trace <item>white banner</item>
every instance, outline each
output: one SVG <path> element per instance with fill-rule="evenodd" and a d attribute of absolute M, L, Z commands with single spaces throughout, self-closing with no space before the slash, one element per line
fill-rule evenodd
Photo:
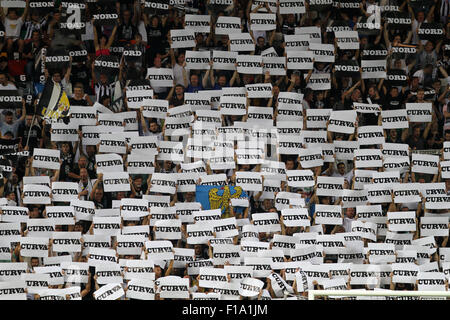
<path fill-rule="evenodd" d="M 412 166 L 412 172 L 424 173 L 429 174 L 434 174 L 438 173 L 439 160 L 439 156 L 437 155 L 432 155 L 413 153 L 415 154 L 412 154 L 411 162 Z"/>
<path fill-rule="evenodd" d="M 240 186 L 243 190 L 248 191 L 255 191 L 257 192 L 262 191 L 262 180 L 261 173 L 257 172 L 236 172 L 236 186 Z"/>
<path fill-rule="evenodd" d="M 361 127 L 358 127 L 357 134 L 357 139 L 360 144 L 361 145 L 363 145 L 384 144 L 385 142 L 383 127 L 379 126 L 365 126 Z"/>
<path fill-rule="evenodd" d="M 317 128 L 326 128 L 327 126 L 327 122 L 330 118 L 331 113 L 333 109 L 307 109 L 306 112 L 306 126 L 308 129 Z"/>
<path fill-rule="evenodd" d="M 288 186 L 298 188 L 307 187 L 311 187 L 315 185 L 314 175 L 313 171 L 308 169 L 309 170 L 287 170 L 286 173 Z"/>
<path fill-rule="evenodd" d="M 361 60 L 362 78 L 363 79 L 373 79 L 386 78 L 386 60 Z"/>
<path fill-rule="evenodd" d="M 360 150 L 355 150 L 354 154 L 355 164 L 355 168 L 377 168 L 382 167 L 382 155 L 381 150 L 377 149 L 358 149 Z"/>
<path fill-rule="evenodd" d="M 237 33 L 241 33 L 241 19 L 238 17 L 219 16 L 216 23 L 215 30 L 215 34 L 218 35 L 227 35 Z"/>
<path fill-rule="evenodd" d="M 279 222 L 279 218 L 277 213 L 269 212 L 265 213 L 254 213 L 251 215 L 252 223 L 256 226 L 258 227 L 259 232 L 264 232 L 271 233 L 280 232 L 281 230 L 281 226 Z"/>
<path fill-rule="evenodd" d="M 406 109 L 396 109 L 398 110 L 393 110 L 381 111 L 383 129 L 398 129 L 409 128 L 409 124 L 408 120 L 407 111 Z"/>
<path fill-rule="evenodd" d="M 432 120 L 432 103 L 406 103 L 406 108 L 408 117 L 410 122 L 431 122 Z"/>
<path fill-rule="evenodd" d="M 209 70 L 210 68 L 210 63 L 211 59 L 210 52 L 208 51 L 191 51 L 187 50 L 186 53 L 185 62 L 186 60 L 186 67 L 184 67 L 188 70 L 192 69 L 199 70 Z"/>
<path fill-rule="evenodd" d="M 82 248 L 81 247 L 81 232 L 55 232 L 52 236 L 52 241 L 53 245 L 52 248 L 54 252 L 80 252 Z"/>
<path fill-rule="evenodd" d="M 315 224 L 336 225 L 341 225 L 343 222 L 342 209 L 340 205 L 326 205 L 316 204 L 315 209 Z"/>
<path fill-rule="evenodd" d="M 270 98 L 273 96 L 272 93 L 272 84 L 270 83 L 256 83 L 258 84 L 253 84 L 245 85 L 245 88 L 248 95 L 248 98 Z"/>
<path fill-rule="evenodd" d="M 170 29 L 171 48 L 175 49 L 176 48 L 192 48 L 196 46 L 195 41 L 195 34 L 194 30 L 186 29 L 172 29 L 171 31 Z"/>
<path fill-rule="evenodd" d="M 338 48 L 342 50 L 358 50 L 360 47 L 358 32 L 356 31 L 336 31 L 334 32 Z"/>
<path fill-rule="evenodd" d="M 264 14 L 256 13 L 250 13 L 250 22 L 249 20 L 250 27 L 252 31 L 268 31 L 275 30 L 276 28 L 277 23 L 276 14 L 274 13 L 268 13 Z"/>
<path fill-rule="evenodd" d="M 261 56 L 251 55 L 238 55 L 237 58 L 237 69 L 238 73 L 247 74 L 252 74 L 256 75 L 264 73 L 263 72 L 262 62 L 262 58 Z"/>
<path fill-rule="evenodd" d="M 402 211 L 398 212 L 387 212 L 388 222 L 388 230 L 393 232 L 406 231 L 416 231 L 416 213 L 413 211 Z"/>
<path fill-rule="evenodd" d="M 166 100 L 154 99 L 149 99 L 144 101 L 142 115 L 146 118 L 154 118 L 165 119 L 168 108 L 168 101 Z M 154 80 L 152 81 L 156 81 L 158 80 Z"/>
<path fill-rule="evenodd" d="M 316 191 L 316 195 L 321 196 L 342 196 L 344 183 L 344 177 L 334 177 L 322 176 L 318 176 L 316 185 L 317 187 Z"/>
<path fill-rule="evenodd" d="M 117 300 L 121 298 L 125 295 L 125 293 L 122 287 L 121 283 L 110 283 L 103 286 L 99 289 L 93 293 L 95 300 Z"/>
<path fill-rule="evenodd" d="M 22 237 L 20 241 L 20 253 L 22 257 L 48 257 L 49 253 L 48 251 L 49 241 L 48 237 L 30 236 Z"/>
<path fill-rule="evenodd" d="M 313 69 L 314 59 L 314 53 L 311 51 L 287 51 L 287 59 L 286 61 L 287 69 L 294 70 L 311 70 Z"/>
<path fill-rule="evenodd" d="M 23 190 L 23 198 L 22 200 L 24 204 L 50 204 L 51 202 L 50 196 L 51 194 L 51 189 L 48 187 L 44 185 L 26 184 L 28 185 L 24 185 Z"/>
<path fill-rule="evenodd" d="M 185 29 L 194 31 L 197 33 L 209 33 L 210 31 L 210 26 L 211 16 L 209 15 L 202 15 L 186 14 L 185 17 Z"/>
<path fill-rule="evenodd" d="M 147 77 L 150 81 L 152 87 L 172 87 L 173 85 L 174 78 L 173 71 L 171 68 L 148 68 L 147 71 Z M 147 104 L 149 103 L 144 103 Z"/>
<path fill-rule="evenodd" d="M 47 169 L 58 170 L 60 167 L 60 150 L 34 148 L 32 166 L 35 168 L 42 168 Z"/>
<path fill-rule="evenodd" d="M 420 217 L 420 236 L 423 237 L 429 236 L 440 237 L 448 237 L 449 233 L 448 225 L 449 223 L 449 217 Z"/>
<path fill-rule="evenodd" d="M 349 111 L 332 111 L 329 120 L 328 131 L 342 133 L 346 134 L 350 134 L 354 133 L 355 127 L 356 115 L 357 117 L 356 111 L 351 110 Z"/>

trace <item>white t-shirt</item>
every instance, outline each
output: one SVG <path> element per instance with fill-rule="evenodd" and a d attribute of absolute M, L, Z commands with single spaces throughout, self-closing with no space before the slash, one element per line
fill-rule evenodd
<path fill-rule="evenodd" d="M 183 86 L 184 86 L 183 69 L 184 68 L 177 63 L 176 63 L 174 67 L 173 68 L 174 79 L 175 79 L 177 85 L 179 84 Z M 188 80 L 189 78 L 189 71 L 190 70 L 186 69 L 186 76 Z"/>
<path fill-rule="evenodd" d="M 0 90 L 17 90 L 17 88 L 13 83 L 9 83 L 5 86 L 1 84 L 0 85 Z"/>
<path fill-rule="evenodd" d="M 17 38 L 20 36 L 21 28 L 23 24 L 23 20 L 22 17 L 19 18 L 15 20 L 12 20 L 6 17 L 5 18 L 5 31 L 6 37 L 10 37 Z"/>

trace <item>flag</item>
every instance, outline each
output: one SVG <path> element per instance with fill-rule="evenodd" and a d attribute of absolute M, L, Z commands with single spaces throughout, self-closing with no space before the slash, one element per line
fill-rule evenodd
<path fill-rule="evenodd" d="M 51 80 L 46 82 L 44 89 L 40 98 L 39 103 L 36 110 L 36 114 L 43 117 L 46 119 L 57 120 L 67 116 L 69 112 L 70 104 L 67 96 L 60 84 Z"/>
<path fill-rule="evenodd" d="M 0 138 L 0 155 L 5 155 L 18 152 L 19 148 L 20 138 L 12 139 L 4 139 Z"/>
<path fill-rule="evenodd" d="M 248 198 L 248 194 L 239 186 L 208 186 L 204 185 L 198 186 L 197 184 L 196 189 L 196 201 L 201 203 L 203 210 L 221 209 L 223 215 L 229 216 L 230 210 L 229 205 L 230 199 L 237 198 Z M 236 208 L 235 212 L 237 212 L 241 208 Z"/>

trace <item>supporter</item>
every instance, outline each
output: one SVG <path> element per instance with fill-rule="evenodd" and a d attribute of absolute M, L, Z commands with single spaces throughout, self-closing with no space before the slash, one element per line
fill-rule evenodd
<path fill-rule="evenodd" d="M 283 2 L 247 0 L 221 5 L 211 1 L 191 1 L 156 10 L 146 1 L 90 2 L 80 12 L 83 30 L 70 29 L 67 4 L 44 11 L 33 11 L 11 8 L 2 11 L 7 43 L 0 48 L 0 155 L 0 231 L 21 228 L 19 243 L 0 232 L 1 253 L 9 241 L 11 259 L 2 259 L 1 269 L 13 262 L 28 262 L 25 277 L 0 281 L 0 287 L 52 270 L 61 270 L 62 282 L 46 285 L 21 298 L 35 300 L 56 296 L 74 300 L 73 291 L 84 299 L 109 299 L 116 289 L 121 295 L 114 299 L 178 299 L 160 283 L 189 280 L 186 299 L 199 299 L 202 293 L 218 299 L 305 299 L 311 289 L 448 291 L 448 218 L 450 187 L 448 169 L 450 132 L 448 104 L 449 82 L 449 26 L 447 1 L 352 2 L 294 1 L 287 12 Z M 251 277 L 237 271 L 255 290 L 250 294 L 233 274 L 231 266 L 251 266 Z M 64 105 L 60 91 L 47 90 L 59 82 L 70 103 L 69 117 L 58 116 Z M 225 282 L 203 283 L 209 269 L 227 273 Z M 44 238 L 48 241 L 40 254 L 21 245 Z M 379 27 L 368 28 L 375 6 L 381 6 Z M 415 276 L 407 280 L 397 277 L 397 271 L 411 269 Z M 423 284 L 429 276 L 444 285 L 434 288 Z M 104 19 L 98 13 L 117 13 L 119 19 Z M 69 239 L 73 246 L 60 245 L 56 239 Z M 241 24 L 235 27 L 226 22 L 235 17 Z M 412 23 L 397 22 L 398 16 L 410 18 Z M 232 41 L 239 32 L 249 39 Z M 151 287 L 136 296 L 136 287 Z M 186 36 L 174 37 L 175 31 L 185 30 Z M 21 60 L 25 60 L 26 68 L 19 73 Z M 266 15 L 267 19 L 255 18 L 255 14 Z M 377 274 L 375 285 L 369 273 Z M 83 270 L 84 277 L 71 274 Z"/>

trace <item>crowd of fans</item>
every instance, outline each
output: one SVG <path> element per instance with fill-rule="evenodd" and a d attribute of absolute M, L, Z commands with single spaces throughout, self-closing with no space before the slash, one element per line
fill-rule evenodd
<path fill-rule="evenodd" d="M 67 2 L 26 0 L 22 8 L 0 7 L 0 93 L 17 90 L 23 98 L 22 108 L 13 109 L 0 105 L 0 129 L 2 142 L 18 139 L 18 151 L 1 156 L 2 177 L 0 184 L 0 246 L 10 248 L 2 252 L 0 270 L 20 269 L 20 263 L 26 263 L 27 269 L 15 276 L 0 275 L 0 293 L 10 299 L 4 288 L 26 288 L 26 299 L 138 299 L 136 287 L 151 289 L 140 299 L 182 299 L 163 289 L 164 284 L 188 279 L 189 299 L 305 299 L 311 289 L 430 290 L 422 279 L 443 279 L 432 286 L 433 290 L 447 290 L 450 266 L 448 231 L 450 180 L 446 175 L 445 162 L 450 159 L 445 149 L 450 138 L 449 83 L 450 51 L 450 4 L 448 0 L 289 1 L 304 8 L 304 13 L 280 13 L 286 1 L 269 0 L 197 1 L 78 1 L 85 26 L 81 32 L 66 32 L 63 27 L 71 13 Z M 334 47 L 333 63 L 316 57 L 309 69 L 284 68 L 281 75 L 273 75 L 265 68 L 260 74 L 239 72 L 239 65 L 223 70 L 215 68 L 213 60 L 203 70 L 190 68 L 185 58 L 195 52 L 232 51 L 228 34 L 216 34 L 217 20 L 222 17 L 238 17 L 240 22 L 240 33 L 250 35 L 255 50 L 239 51 L 239 55 L 289 58 L 291 50 L 305 52 L 313 49 L 286 46 L 287 35 L 311 35 L 309 43 L 328 44 Z M 45 85 L 52 81 L 61 85 L 69 100 L 71 113 L 81 113 L 79 106 L 95 114 L 94 124 L 76 121 L 76 138 L 55 139 L 55 122 L 36 112 Z M 197 207 L 199 216 L 221 211 L 220 219 L 229 219 L 236 232 L 225 237 L 214 226 L 219 220 L 207 220 L 213 232 L 201 242 L 189 241 L 191 226 L 202 222 L 182 218 L 175 210 L 191 209 L 203 199 L 198 193 L 204 182 L 224 174 L 226 178 L 216 187 L 224 193 L 208 194 L 211 208 Z M 124 120 L 120 130 L 100 131 L 128 138 L 125 152 L 100 152 L 102 142 L 86 144 L 86 127 L 102 126 L 102 115 L 120 114 L 134 111 L 135 126 L 130 129 Z M 302 141 L 304 151 L 356 146 L 350 158 L 333 151 L 330 158 L 324 152 L 320 165 L 309 167 L 298 152 L 283 152 L 279 141 L 295 141 L 306 136 L 321 137 L 325 138 L 318 143 Z M 53 193 L 49 202 L 25 200 L 24 192 L 30 184 L 44 184 L 53 190 L 57 182 L 70 182 L 78 184 L 76 200 L 57 201 Z M 382 112 L 407 109 L 408 104 L 431 105 L 431 118 L 426 122 L 413 122 L 409 116 L 408 127 L 386 128 Z M 155 173 L 135 174 L 130 169 L 133 140 L 137 137 L 155 137 L 159 148 L 145 156 L 153 165 Z M 99 170 L 98 155 L 117 154 L 121 168 L 112 171 L 129 173 L 129 191 L 108 191 L 104 181 L 109 172 Z M 390 157 L 383 153 L 383 164 L 364 166 L 357 158 L 357 151 L 395 149 L 406 150 L 409 165 L 392 170 L 384 165 Z M 188 29 L 186 15 L 207 16 L 208 32 L 195 32 L 195 47 L 174 48 L 171 31 Z M 146 117 L 146 100 L 139 106 L 129 107 L 130 86 L 141 86 L 141 92 L 151 92 L 154 100 L 167 101 L 168 111 L 163 117 Z M 163 192 L 151 177 L 157 174 L 170 178 L 188 172 L 195 173 L 196 191 L 182 192 L 178 183 L 174 192 Z M 372 190 L 377 178 L 390 180 L 389 201 L 369 197 L 363 202 L 346 201 L 352 190 Z M 233 152 L 234 164 L 222 169 L 210 160 L 219 154 L 227 142 L 235 149 L 259 155 L 258 161 L 241 161 Z M 36 219 L 52 221 L 48 209 L 54 206 L 94 208 L 91 214 L 72 213 L 72 220 L 63 224 L 30 222 Z M 366 77 L 362 68 L 365 61 L 386 60 L 385 74 L 406 75 L 403 85 L 386 77 Z M 218 141 L 216 150 L 202 156 L 188 151 L 200 127 L 206 130 L 202 140 Z M 59 150 L 59 170 L 36 166 L 36 150 Z M 152 86 L 146 71 L 153 68 L 173 70 L 173 86 Z M 351 134 L 332 128 L 333 112 L 355 111 Z M 62 69 L 45 66 L 45 53 L 82 52 L 80 60 L 74 54 Z M 245 114 L 221 113 L 224 92 L 237 99 L 246 98 Z M 148 199 L 147 214 L 129 219 L 123 212 L 128 199 Z M 192 117 L 187 130 L 178 135 L 166 126 L 167 119 L 179 115 L 178 109 Z M 342 49 L 335 35 L 335 30 L 358 31 L 358 49 Z M 47 255 L 38 257 L 23 254 L 29 237 L 46 239 Z M 428 172 L 413 169 L 415 155 L 438 156 L 436 170 Z M 276 25 L 268 30 L 253 30 L 252 14 L 275 14 Z M 183 160 L 160 158 L 163 142 L 183 144 Z M 120 245 L 122 235 L 142 235 L 139 252 L 123 254 Z M 394 191 L 398 184 L 417 187 L 418 197 L 411 202 L 397 201 Z M 53 250 L 58 233 L 79 234 L 75 248 Z M 444 233 L 423 233 L 424 218 L 447 218 Z M 398 228 L 390 213 L 404 212 L 413 212 L 414 230 Z M 297 108 L 302 116 L 281 116 L 282 98 L 301 98 Z M 116 233 L 101 233 L 95 224 L 107 217 L 119 217 L 120 227 Z M 338 193 L 319 193 L 321 177 L 342 178 Z M 331 108 L 324 126 L 308 127 L 310 111 Z M 363 144 L 358 133 L 370 128 L 381 128 L 382 142 Z M 198 99 L 214 96 L 218 99 L 201 110 L 185 102 L 185 96 L 196 92 Z M 173 220 L 181 221 L 178 237 L 165 237 L 157 232 L 160 220 L 177 227 Z M 260 175 L 259 190 L 242 186 L 237 180 L 241 173 Z M 247 88 L 259 84 L 270 85 L 270 96 L 251 98 Z M 172 249 L 167 257 L 162 257 L 149 249 L 152 242 L 159 243 L 168 240 Z M 374 15 L 373 5 L 381 7 L 379 24 L 370 30 L 359 27 Z M 288 178 L 295 173 L 313 176 L 313 183 L 301 187 Z M 424 39 L 420 30 L 423 23 L 443 32 L 439 37 Z M 95 61 L 119 61 L 120 67 L 115 71 L 97 69 Z M 441 206 L 431 206 L 427 187 L 441 191 Z M 327 220 L 316 215 L 317 211 L 338 207 L 338 218 Z M 277 221 L 269 231 L 256 222 L 274 213 Z M 352 61 L 357 68 L 355 73 L 342 73 L 334 66 Z M 307 213 L 306 220 L 298 224 L 286 220 L 288 213 Z M 219 259 L 215 252 L 228 252 L 238 247 L 239 258 Z M 24 219 L 5 214 L 8 209 L 22 207 L 28 216 Z M 226 281 L 208 282 L 208 268 L 217 269 L 215 276 L 226 275 Z M 130 269 L 145 268 L 145 264 L 132 264 L 135 260 L 150 261 L 151 271 L 132 273 Z M 114 22 L 100 23 L 94 19 L 102 13 L 112 13 Z M 10 229 L 20 222 L 20 237 L 13 237 L 1 231 Z M 387 250 L 395 247 L 394 252 L 374 260 L 376 248 Z M 263 121 L 249 117 L 251 109 L 270 116 Z M 409 18 L 408 27 L 390 22 L 390 17 Z M 220 128 L 241 128 L 240 134 L 222 135 Z M 399 277 L 395 270 L 414 270 L 412 279 Z M 276 131 L 275 142 L 255 134 Z M 58 124 L 69 126 L 76 120 L 70 114 L 68 119 L 58 119 Z M 329 80 L 329 87 L 311 83 L 322 76 Z M 219 118 L 215 124 L 206 124 L 201 114 Z M 88 270 L 88 277 L 70 275 L 71 270 Z M 50 226 L 50 232 L 38 233 L 32 226 Z M 112 251 L 110 263 L 95 257 Z M 320 37 L 314 39 L 307 27 L 320 29 Z M 126 51 L 142 53 L 135 60 L 123 55 Z M 380 107 L 370 112 L 359 110 L 358 105 Z M 280 128 L 299 129 L 286 136 Z M 283 195 L 289 202 L 283 206 L 276 200 Z M 241 192 L 240 202 L 234 202 L 233 192 Z M 368 235 L 369 224 L 375 225 L 374 236 Z M 52 3 L 53 7 L 37 7 L 36 3 Z M 202 261 L 201 268 L 193 268 L 192 261 Z M 357 275 L 358 271 L 368 272 L 365 280 Z M 409 53 L 400 53 L 394 48 L 407 48 Z M 377 216 L 363 215 L 368 211 L 379 212 Z M 214 207 L 215 196 L 223 203 Z M 115 275 L 105 277 L 105 269 Z M 50 274 L 50 278 L 36 276 Z"/>

